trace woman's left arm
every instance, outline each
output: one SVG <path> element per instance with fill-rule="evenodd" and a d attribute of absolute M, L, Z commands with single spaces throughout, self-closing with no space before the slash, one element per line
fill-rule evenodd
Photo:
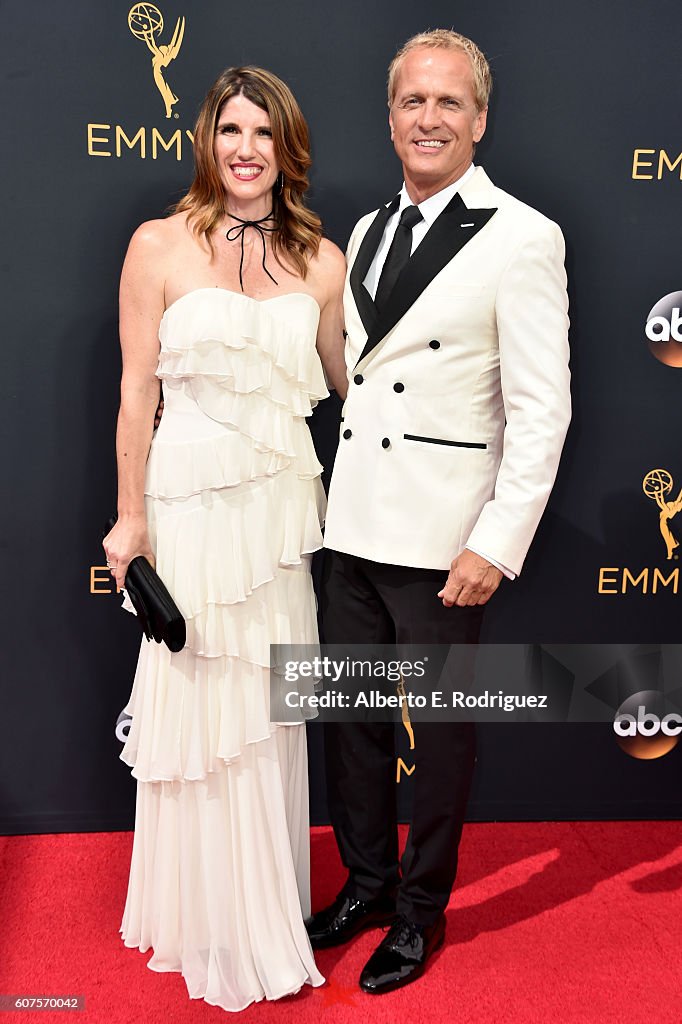
<path fill-rule="evenodd" d="M 324 288 L 325 300 L 322 306 L 317 338 L 317 349 L 329 383 L 337 392 L 342 400 L 345 400 L 348 385 L 347 372 L 344 353 L 345 346 L 343 306 L 343 293 L 346 267 L 344 255 L 330 240 L 322 239 L 318 256 L 320 278 Z"/>

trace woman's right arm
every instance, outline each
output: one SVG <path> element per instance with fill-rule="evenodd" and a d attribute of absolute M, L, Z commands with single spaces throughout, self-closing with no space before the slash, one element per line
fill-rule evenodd
<path fill-rule="evenodd" d="M 121 398 L 116 439 L 118 474 L 118 522 L 104 540 L 103 545 L 118 587 L 123 587 L 128 563 L 138 555 L 145 555 L 153 565 L 154 559 L 149 540 L 144 504 L 144 488 L 145 470 L 153 429 L 155 411 L 159 402 L 160 385 L 156 374 L 159 350 L 158 332 L 164 309 L 164 257 L 167 251 L 167 225 L 162 221 L 153 221 L 142 225 L 133 236 L 126 257 L 121 277 L 119 301 L 119 323 L 122 358 Z"/>

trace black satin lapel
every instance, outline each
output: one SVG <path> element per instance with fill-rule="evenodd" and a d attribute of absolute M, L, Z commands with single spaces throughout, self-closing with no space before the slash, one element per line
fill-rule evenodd
<path fill-rule="evenodd" d="M 355 302 L 367 334 L 371 334 L 376 324 L 377 312 L 373 300 L 363 283 L 382 238 L 387 221 L 397 207 L 399 200 L 397 196 L 389 206 L 380 208 L 365 235 L 360 245 L 350 273 L 350 283 Z"/>
<path fill-rule="evenodd" d="M 484 209 L 468 209 L 458 192 L 435 222 L 402 271 L 388 301 L 373 325 L 358 363 L 375 347 L 406 313 L 433 279 L 486 224 L 496 212 L 496 208 Z M 474 225 L 462 228 L 462 224 Z"/>

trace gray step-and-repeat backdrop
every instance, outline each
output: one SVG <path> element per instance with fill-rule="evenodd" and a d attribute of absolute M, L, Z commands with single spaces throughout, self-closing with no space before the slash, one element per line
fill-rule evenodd
<path fill-rule="evenodd" d="M 625 9 L 615 0 L 580 0 L 548 6 L 539 0 L 416 3 L 403 0 L 227 4 L 213 0 L 159 0 L 153 4 L 38 1 L 2 6 L 3 285 L 4 524 L 2 531 L 3 713 L 1 829 L 8 833 L 127 828 L 133 823 L 134 784 L 120 760 L 115 724 L 130 690 L 139 638 L 135 621 L 118 609 L 100 549 L 100 526 L 115 506 L 114 434 L 120 367 L 117 333 L 117 284 L 127 241 L 139 222 L 159 215 L 182 194 L 192 175 L 192 123 L 207 87 L 224 66 L 256 62 L 289 81 L 311 125 L 314 147 L 311 204 L 322 216 L 327 234 L 343 248 L 357 218 L 397 192 L 401 179 L 386 124 L 385 70 L 394 50 L 423 27 L 452 26 L 477 40 L 492 61 L 495 83 L 488 132 L 476 156 L 495 182 L 561 223 L 566 236 L 571 305 L 575 414 L 556 487 L 522 577 L 502 588 L 489 610 L 485 635 L 488 642 L 596 645 L 595 677 L 626 679 L 632 692 L 651 688 L 637 676 L 638 652 L 679 640 L 682 591 L 676 539 L 682 532 L 682 266 L 679 258 L 682 140 L 679 130 L 679 44 L 682 16 L 679 0 L 655 0 Z M 611 723 L 578 725 L 487 725 L 481 728 L 480 757 L 470 815 L 474 819 L 679 816 L 682 744 L 655 758 L 631 757 L 616 741 Z M 312 427 L 321 460 L 331 466 L 339 412 L 334 398 L 317 409 Z M 313 820 L 325 820 L 319 728 L 310 728 Z M 138 28 L 141 16 L 151 19 L 151 40 Z"/>

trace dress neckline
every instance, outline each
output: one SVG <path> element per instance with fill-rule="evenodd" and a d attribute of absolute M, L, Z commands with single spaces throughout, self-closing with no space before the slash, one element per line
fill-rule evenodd
<path fill-rule="evenodd" d="M 163 320 L 168 312 L 191 295 L 202 292 L 222 293 L 262 305 L 287 298 L 303 296 L 313 302 L 317 309 L 319 314 L 321 314 L 321 308 L 315 298 L 307 292 L 289 292 L 263 299 L 257 299 L 251 296 L 230 289 L 217 286 L 215 287 L 206 286 L 198 288 L 192 289 L 175 300 L 165 309 L 161 319 Z"/>

